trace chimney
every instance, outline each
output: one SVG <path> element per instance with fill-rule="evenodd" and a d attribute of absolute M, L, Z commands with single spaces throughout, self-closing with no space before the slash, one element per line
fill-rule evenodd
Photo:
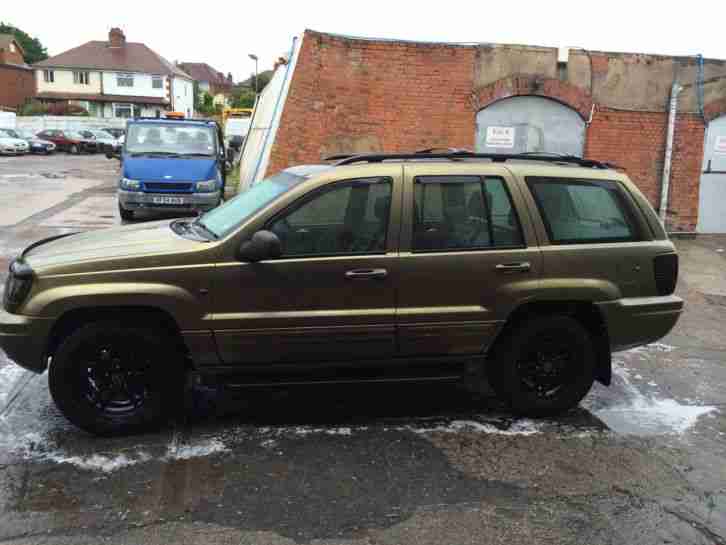
<path fill-rule="evenodd" d="M 113 27 L 109 32 L 109 47 L 123 47 L 126 42 L 126 38 L 122 30 L 117 27 Z"/>

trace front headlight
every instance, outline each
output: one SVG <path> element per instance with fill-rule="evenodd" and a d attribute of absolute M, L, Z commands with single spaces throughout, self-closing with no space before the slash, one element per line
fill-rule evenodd
<path fill-rule="evenodd" d="M 197 182 L 196 187 L 196 191 L 201 192 L 213 192 L 217 190 L 217 180 L 206 180 L 208 181 Z"/>
<path fill-rule="evenodd" d="M 9 275 L 6 281 L 3 303 L 4 309 L 11 313 L 15 311 L 22 305 L 31 289 L 33 281 L 33 270 L 26 264 L 16 260 L 11 263 Z"/>
<path fill-rule="evenodd" d="M 121 178 L 120 183 L 120 188 L 125 190 L 132 191 L 136 191 L 140 190 L 141 184 L 139 180 L 134 180 L 125 178 Z"/>

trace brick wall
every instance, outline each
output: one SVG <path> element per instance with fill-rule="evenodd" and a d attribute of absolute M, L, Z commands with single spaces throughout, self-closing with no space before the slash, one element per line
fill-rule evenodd
<path fill-rule="evenodd" d="M 591 73 L 577 79 L 560 79 L 545 75 L 517 73 L 518 66 L 511 66 L 512 74 L 475 88 L 475 76 L 494 63 L 482 60 L 489 50 L 471 46 L 351 39 L 307 30 L 304 39 L 277 135 L 272 148 L 268 175 L 290 165 L 320 162 L 321 157 L 331 153 L 381 151 L 410 151 L 430 146 L 474 148 L 477 111 L 492 103 L 510 96 L 528 94 L 552 98 L 575 109 L 587 121 L 593 103 L 596 107 L 587 134 L 585 152 L 586 157 L 612 162 L 623 167 L 656 208 L 659 204 L 667 126 L 667 101 L 653 111 L 636 111 L 632 108 L 607 107 L 602 104 L 621 98 L 626 102 L 642 93 L 640 80 L 618 77 L 618 73 L 609 74 L 611 64 L 619 69 L 621 59 L 610 62 L 610 54 L 593 54 L 586 66 Z M 671 198 L 668 211 L 669 229 L 694 231 L 698 213 L 698 193 L 703 149 L 704 123 L 698 114 L 687 113 L 678 116 L 671 182 Z M 726 96 L 708 105 L 707 118 L 726 110 Z M 646 70 L 648 63 L 639 63 L 638 70 Z M 590 88 L 594 83 L 600 86 L 594 94 Z"/>
<path fill-rule="evenodd" d="M 401 42 L 385 43 L 363 40 L 350 40 L 308 32 L 305 37 L 281 120 L 281 126 L 272 149 L 268 172 L 274 172 L 289 165 L 320 162 L 321 156 L 345 151 L 387 151 L 412 150 L 434 146 L 473 147 L 475 138 L 471 100 L 475 49 L 457 46 L 412 44 Z"/>
<path fill-rule="evenodd" d="M 23 104 L 25 100 L 35 95 L 35 83 L 33 70 L 7 65 L 0 65 L 0 106 L 12 109 L 16 109 Z"/>

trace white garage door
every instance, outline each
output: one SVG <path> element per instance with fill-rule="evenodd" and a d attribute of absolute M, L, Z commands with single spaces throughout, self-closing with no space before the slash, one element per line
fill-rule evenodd
<path fill-rule="evenodd" d="M 480 111 L 477 115 L 477 128 L 476 151 L 483 153 L 502 153 L 549 152 L 582 156 L 584 148 L 585 122 L 579 114 L 571 108 L 553 100 L 535 96 L 519 96 L 500 100 Z"/>
<path fill-rule="evenodd" d="M 699 195 L 699 213 L 697 227 L 698 233 L 726 233 L 726 116 L 722 116 L 710 122 L 707 129 L 704 149 L 703 172 L 701 176 Z"/>

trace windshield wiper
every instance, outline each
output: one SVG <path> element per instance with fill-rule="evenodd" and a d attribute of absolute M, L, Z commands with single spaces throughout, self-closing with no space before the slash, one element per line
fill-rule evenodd
<path fill-rule="evenodd" d="M 175 152 L 155 151 L 145 151 L 141 152 L 130 152 L 131 157 L 146 156 L 150 156 L 155 157 L 153 156 L 170 157 L 177 157 L 181 156 Z"/>
<path fill-rule="evenodd" d="M 184 153 L 178 154 L 179 156 L 184 157 L 211 157 L 215 154 L 207 153 L 201 153 L 197 152 L 195 153 Z"/>
<path fill-rule="evenodd" d="M 202 231 L 210 238 L 214 240 L 218 240 L 219 236 L 205 225 L 201 220 L 201 216 L 198 216 L 190 225 L 198 227 Z"/>

